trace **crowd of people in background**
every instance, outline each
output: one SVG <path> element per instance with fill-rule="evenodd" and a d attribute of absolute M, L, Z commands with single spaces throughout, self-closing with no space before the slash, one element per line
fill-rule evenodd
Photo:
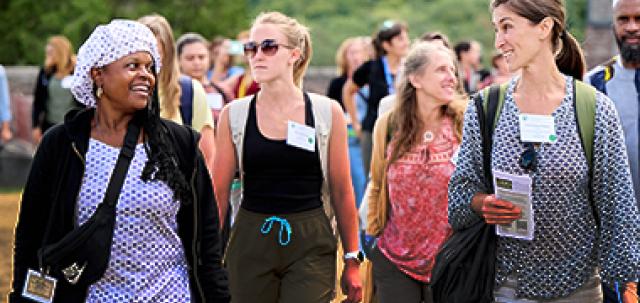
<path fill-rule="evenodd" d="M 370 35 L 347 37 L 335 52 L 337 72 L 323 95 L 306 92 L 302 83 L 313 55 L 312 32 L 297 20 L 278 12 L 264 12 L 233 39 L 216 35 L 210 40 L 197 33 L 185 33 L 175 39 L 169 21 L 156 13 L 133 20 L 115 20 L 97 27 L 77 52 L 64 36 L 49 37 L 34 91 L 32 139 L 38 146 L 24 191 L 15 236 L 12 291 L 8 302 L 29 302 L 27 297 L 53 302 L 397 302 L 434 303 L 432 274 L 442 247 L 453 236 L 478 225 L 509 226 L 530 218 L 527 236 L 497 235 L 491 302 L 538 302 L 637 303 L 640 268 L 640 178 L 639 174 L 640 86 L 640 0 L 616 0 L 613 4 L 613 28 L 620 55 L 588 72 L 582 50 L 567 28 L 565 9 L 561 0 L 491 0 L 490 9 L 496 34 L 489 68 L 482 67 L 483 45 L 473 39 L 452 43 L 442 31 L 427 31 L 412 42 L 408 24 L 400 20 L 386 20 Z M 76 284 L 85 268 L 50 266 L 42 252 L 91 220 L 110 196 L 113 167 L 127 154 L 131 161 L 120 185 L 108 263 L 98 280 Z M 518 204 L 494 193 L 496 175 L 528 182 L 527 204 Z M 0 66 L 0 138 L 4 143 L 12 138 L 10 105 L 4 69 Z M 49 277 L 58 281 L 48 298 L 31 283 L 46 284 Z M 591 112 L 585 122 L 583 108 Z"/>

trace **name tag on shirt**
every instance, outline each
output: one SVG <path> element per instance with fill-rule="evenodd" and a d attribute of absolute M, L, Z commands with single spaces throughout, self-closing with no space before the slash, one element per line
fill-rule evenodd
<path fill-rule="evenodd" d="M 557 135 L 555 129 L 555 124 L 553 116 L 542 115 L 520 114 L 519 118 L 521 141 L 525 142 L 544 143 L 553 143 L 557 142 Z"/>
<path fill-rule="evenodd" d="M 316 135 L 315 129 L 306 125 L 302 124 L 292 121 L 288 121 L 287 137 L 286 144 L 303 149 L 311 152 L 315 152 L 315 139 L 316 141 L 315 133 Z"/>
<path fill-rule="evenodd" d="M 28 271 L 23 289 L 22 296 L 41 303 L 49 303 L 53 302 L 54 294 L 55 289 L 57 280 L 55 278 L 48 276 L 36 271 L 30 269 Z"/>
<path fill-rule="evenodd" d="M 72 85 L 73 79 L 74 79 L 73 76 L 65 76 L 61 81 L 61 87 L 66 89 L 70 89 Z"/>
<path fill-rule="evenodd" d="M 214 110 L 218 110 L 222 109 L 223 105 L 223 98 L 221 94 L 219 93 L 207 93 L 206 97 L 207 103 L 210 109 Z"/>

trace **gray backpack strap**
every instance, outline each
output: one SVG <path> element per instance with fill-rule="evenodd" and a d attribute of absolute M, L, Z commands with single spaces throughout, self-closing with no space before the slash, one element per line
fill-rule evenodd
<path fill-rule="evenodd" d="M 253 97 L 254 96 L 248 96 L 243 98 L 233 101 L 228 104 L 229 108 L 229 125 L 230 127 L 232 140 L 234 145 L 237 157 L 237 163 L 240 173 L 240 179 L 243 180 L 243 147 L 245 130 L 248 116 L 250 103 Z"/>
<path fill-rule="evenodd" d="M 331 223 L 335 235 L 337 236 L 337 231 L 334 216 L 334 212 L 331 203 L 330 194 L 328 166 L 329 159 L 328 158 L 329 154 L 328 149 L 332 126 L 332 105 L 335 101 L 324 96 L 312 93 L 307 93 L 311 100 L 316 132 L 316 139 L 318 143 L 319 153 L 324 181 L 322 188 L 322 197 L 324 210 Z"/>

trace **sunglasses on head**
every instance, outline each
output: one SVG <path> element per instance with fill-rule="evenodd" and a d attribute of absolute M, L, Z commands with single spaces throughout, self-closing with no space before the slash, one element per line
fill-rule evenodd
<path fill-rule="evenodd" d="M 524 143 L 525 147 L 525 150 L 521 153 L 520 157 L 519 164 L 522 169 L 529 170 L 533 170 L 536 168 L 537 164 L 537 152 L 533 143 L 531 142 L 526 142 Z"/>
<path fill-rule="evenodd" d="M 266 39 L 261 42 L 257 43 L 253 41 L 248 42 L 243 45 L 244 51 L 245 56 L 252 58 L 256 55 L 259 49 L 264 55 L 268 56 L 272 56 L 276 54 L 280 46 L 290 49 L 293 49 L 294 47 L 289 45 L 277 43 L 275 39 Z"/>

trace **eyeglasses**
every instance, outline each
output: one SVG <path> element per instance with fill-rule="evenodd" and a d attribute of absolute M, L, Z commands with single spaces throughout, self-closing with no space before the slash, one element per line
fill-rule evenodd
<path fill-rule="evenodd" d="M 526 142 L 524 143 L 525 147 L 525 151 L 522 152 L 520 156 L 519 164 L 522 169 L 529 170 L 533 170 L 536 168 L 537 164 L 537 152 L 535 148 L 535 145 L 531 142 Z"/>
<path fill-rule="evenodd" d="M 245 56 L 252 58 L 257 54 L 259 48 L 265 56 L 272 56 L 276 54 L 280 46 L 290 49 L 292 49 L 295 47 L 288 45 L 284 44 L 280 44 L 275 41 L 275 39 L 266 39 L 259 43 L 259 44 L 255 42 L 251 41 L 244 44 L 243 47 Z"/>

